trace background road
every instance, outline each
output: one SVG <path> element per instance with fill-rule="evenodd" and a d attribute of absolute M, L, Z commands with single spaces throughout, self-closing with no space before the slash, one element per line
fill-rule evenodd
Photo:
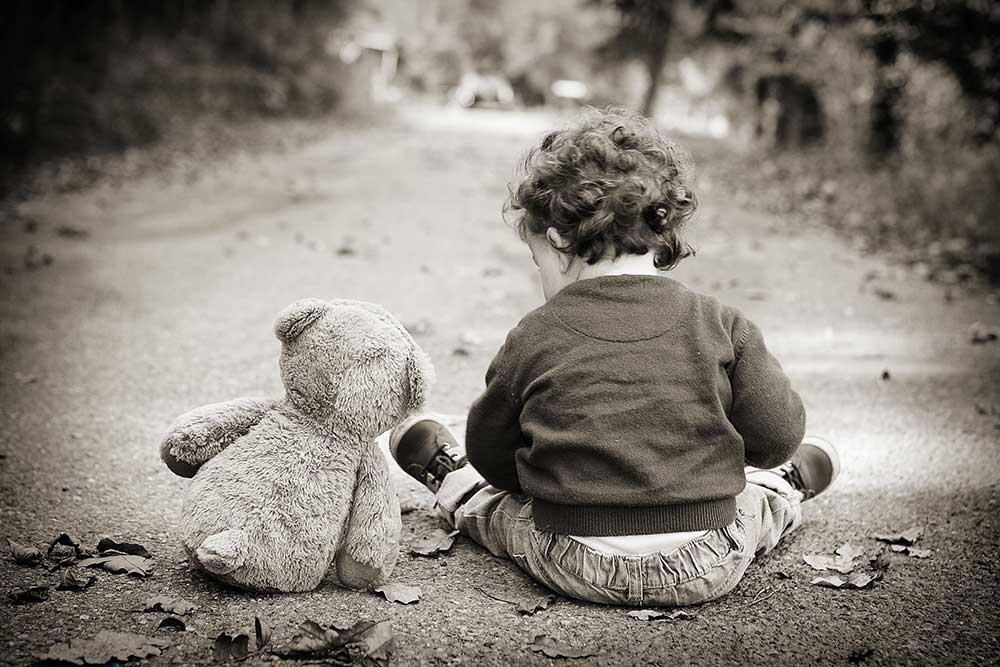
<path fill-rule="evenodd" d="M 158 616 L 138 613 L 145 599 L 160 592 L 199 604 L 188 628 L 153 664 L 210 664 L 212 637 L 266 615 L 280 641 L 303 619 L 392 618 L 399 664 L 548 664 L 526 644 L 542 632 L 598 654 L 575 664 L 840 664 L 872 648 L 863 664 L 995 664 L 998 658 L 998 483 L 1000 479 L 1000 342 L 972 345 L 967 331 L 974 321 L 1000 324 L 1000 307 L 982 294 L 951 294 L 873 258 L 862 256 L 824 230 L 737 208 L 730 186 L 713 178 L 712 165 L 731 158 L 724 145 L 693 141 L 702 209 L 690 232 L 698 252 L 671 275 L 740 308 L 756 320 L 807 404 L 810 432 L 826 436 L 841 447 L 845 470 L 835 489 L 806 506 L 804 527 L 751 570 L 734 594 L 696 609 L 695 621 L 639 622 L 620 610 L 564 600 L 530 617 L 476 589 L 515 601 L 543 592 L 510 564 L 461 539 L 443 559 L 401 556 L 393 579 L 422 587 L 422 601 L 409 607 L 328 586 L 305 595 L 253 597 L 221 588 L 188 569 L 174 534 L 186 481 L 171 474 L 157 459 L 158 439 L 176 415 L 198 405 L 244 395 L 281 393 L 272 318 L 287 303 L 305 296 L 358 298 L 382 303 L 408 325 L 435 362 L 439 378 L 431 408 L 460 413 L 476 398 L 487 364 L 509 329 L 542 299 L 529 254 L 499 214 L 515 160 L 553 119 L 534 115 L 414 111 L 376 127 L 317 126 L 262 153 L 238 153 L 209 165 L 187 165 L 139 180 L 26 202 L 0 228 L 0 383 L 0 519 L 5 537 L 40 546 L 64 530 L 92 545 L 104 534 L 141 542 L 155 555 L 155 574 L 142 581 L 100 572 L 96 586 L 79 593 L 56 592 L 44 603 L 16 607 L 0 601 L 0 661 L 21 665 L 53 643 L 107 628 L 153 634 Z M 880 545 L 870 535 L 922 525 L 928 560 L 896 555 L 884 579 L 869 590 L 845 591 L 816 587 L 802 556 L 852 542 L 873 556 Z M 399 472 L 397 479 L 405 508 L 403 548 L 439 525 L 424 491 Z M 54 577 L 16 566 L 9 558 L 0 561 L 0 584 L 6 589 Z"/>

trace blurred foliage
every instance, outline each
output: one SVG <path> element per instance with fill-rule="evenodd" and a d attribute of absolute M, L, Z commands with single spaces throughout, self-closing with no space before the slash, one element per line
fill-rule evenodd
<path fill-rule="evenodd" d="M 7 0 L 0 10 L 0 91 L 0 154 L 10 170 L 26 162 L 54 155 L 77 154 L 121 148 L 153 141 L 171 128 L 184 125 L 200 115 L 216 114 L 232 118 L 265 114 L 304 113 L 330 109 L 337 101 L 336 79 L 324 64 L 324 45 L 331 28 L 343 19 L 350 0 L 175 0 L 168 2 L 126 2 L 115 0 Z"/>

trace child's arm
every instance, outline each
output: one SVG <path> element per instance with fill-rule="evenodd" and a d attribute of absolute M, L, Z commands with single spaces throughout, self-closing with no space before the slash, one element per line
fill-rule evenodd
<path fill-rule="evenodd" d="M 225 402 L 206 405 L 183 414 L 174 423 L 160 445 L 161 458 L 171 471 L 180 476 L 193 477 L 198 468 L 256 425 L 267 411 L 279 402 L 274 399 L 240 398 Z"/>
<path fill-rule="evenodd" d="M 805 412 L 801 399 L 791 387 L 790 381 L 778 362 L 766 348 L 760 330 L 751 322 L 738 317 L 734 330 L 740 331 L 739 324 L 744 325 L 736 340 L 736 358 L 731 375 L 733 396 L 730 420 L 744 439 L 746 463 L 761 468 L 775 467 L 788 460 L 802 441 L 805 430 Z"/>
<path fill-rule="evenodd" d="M 494 487 L 511 491 L 520 490 L 514 455 L 517 449 L 527 446 L 523 438 L 519 422 L 520 410 L 504 377 L 503 356 L 504 348 L 500 349 L 486 373 L 486 389 L 474 403 L 469 413 L 466 435 L 466 454 L 471 465 Z"/>

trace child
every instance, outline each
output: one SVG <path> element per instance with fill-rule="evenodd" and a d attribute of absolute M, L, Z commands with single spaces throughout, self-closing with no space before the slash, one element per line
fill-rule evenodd
<path fill-rule="evenodd" d="M 691 253 L 679 233 L 697 207 L 674 146 L 662 138 L 648 119 L 620 109 L 586 110 L 575 125 L 549 134 L 524 158 L 524 174 L 512 188 L 508 207 L 521 215 L 515 224 L 539 270 L 546 303 L 523 318 L 508 336 L 486 373 L 486 388 L 468 414 L 465 450 L 441 420 L 418 416 L 397 427 L 390 438 L 391 453 L 402 468 L 435 492 L 440 509 L 454 527 L 498 556 L 510 558 L 537 581 L 564 595 L 593 602 L 636 606 L 696 604 L 722 596 L 735 588 L 753 558 L 770 550 L 801 522 L 800 502 L 826 490 L 840 471 L 836 450 L 822 439 L 803 440 L 805 416 L 802 404 L 776 360 L 767 352 L 759 329 L 739 312 L 660 274 Z"/>

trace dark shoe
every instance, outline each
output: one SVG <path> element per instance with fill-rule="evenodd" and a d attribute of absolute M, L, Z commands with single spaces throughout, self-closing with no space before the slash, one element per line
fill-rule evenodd
<path fill-rule="evenodd" d="M 446 475 L 466 464 L 466 458 L 464 452 L 452 434 L 443 423 L 430 416 L 408 418 L 391 432 L 389 444 L 390 453 L 402 470 L 434 492 L 438 490 Z"/>
<path fill-rule="evenodd" d="M 807 436 L 788 462 L 773 471 L 785 478 L 796 489 L 804 494 L 803 500 L 808 500 L 828 489 L 840 473 L 840 463 L 838 453 L 832 444 L 820 438 Z"/>

